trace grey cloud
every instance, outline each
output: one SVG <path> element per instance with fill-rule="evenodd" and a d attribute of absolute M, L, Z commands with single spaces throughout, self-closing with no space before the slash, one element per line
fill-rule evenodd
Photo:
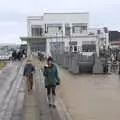
<path fill-rule="evenodd" d="M 120 30 L 119 22 L 120 20 L 119 14 L 120 8 L 120 1 L 118 0 L 74 0 L 1 0 L 0 3 L 0 39 L 1 37 L 0 42 L 16 42 L 16 39 L 20 37 L 20 36 L 24 36 L 27 35 L 26 19 L 27 16 L 34 15 L 41 15 L 41 13 L 46 12 L 77 12 L 75 11 L 82 12 L 90 12 L 90 26 L 94 26 L 99 27 L 99 26 L 103 27 L 106 26 L 111 28 L 109 29 L 115 29 Z"/>

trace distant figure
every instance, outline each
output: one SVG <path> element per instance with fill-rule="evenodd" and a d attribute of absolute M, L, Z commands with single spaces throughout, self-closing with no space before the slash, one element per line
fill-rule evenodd
<path fill-rule="evenodd" d="M 15 50 L 12 52 L 12 59 L 15 60 L 17 59 L 17 54 Z"/>
<path fill-rule="evenodd" d="M 39 52 L 38 53 L 38 57 L 40 61 L 43 61 L 44 59 L 44 54 L 43 54 Z"/>
<path fill-rule="evenodd" d="M 20 62 L 21 58 L 21 54 L 20 50 L 17 54 L 17 58 Z"/>
<path fill-rule="evenodd" d="M 115 57 L 112 53 L 111 58 L 111 71 L 115 72 L 116 70 L 116 62 Z"/>
<path fill-rule="evenodd" d="M 108 60 L 106 58 L 103 65 L 103 73 L 106 74 L 108 73 Z"/>
<path fill-rule="evenodd" d="M 43 73 L 45 77 L 45 87 L 47 90 L 47 94 L 49 105 L 50 107 L 54 107 L 55 108 L 56 107 L 55 102 L 56 90 L 56 86 L 59 85 L 60 85 L 60 80 L 58 76 L 58 71 L 56 66 L 53 62 L 53 58 L 51 57 L 50 56 L 47 60 L 47 64 L 48 65 L 44 66 L 44 72 Z"/>
<path fill-rule="evenodd" d="M 24 68 L 24 71 L 23 76 L 24 76 L 27 83 L 28 91 L 29 92 L 32 90 L 33 86 L 33 73 L 35 72 L 35 68 L 32 64 L 32 61 L 31 60 L 27 60 L 27 62 Z"/>

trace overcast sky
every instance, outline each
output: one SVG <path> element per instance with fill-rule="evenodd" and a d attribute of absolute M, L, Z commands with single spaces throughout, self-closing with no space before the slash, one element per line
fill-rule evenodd
<path fill-rule="evenodd" d="M 27 36 L 26 17 L 32 15 L 40 15 L 45 12 L 89 12 L 90 14 L 90 26 L 101 27 L 107 26 L 109 29 L 114 30 L 120 30 L 120 0 L 75 0 L 0 0 L 0 43 L 20 43 L 19 37 L 22 36 Z"/>

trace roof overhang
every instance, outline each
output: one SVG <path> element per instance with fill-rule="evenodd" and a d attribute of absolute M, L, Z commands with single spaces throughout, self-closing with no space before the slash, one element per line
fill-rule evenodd
<path fill-rule="evenodd" d="M 21 37 L 19 38 L 23 41 L 27 41 L 37 39 L 44 39 L 42 40 L 47 39 L 60 38 L 96 38 L 98 36 L 92 35 L 82 35 L 80 36 L 39 36 L 25 37 Z"/>
<path fill-rule="evenodd" d="M 27 41 L 37 39 L 46 39 L 46 37 L 44 37 L 38 36 L 40 37 L 34 36 L 36 37 L 21 37 L 19 38 L 23 41 Z"/>

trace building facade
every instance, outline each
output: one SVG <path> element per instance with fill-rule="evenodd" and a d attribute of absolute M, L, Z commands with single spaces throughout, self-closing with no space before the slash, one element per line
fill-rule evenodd
<path fill-rule="evenodd" d="M 43 51 L 47 53 L 47 55 L 51 55 L 51 51 L 55 51 L 57 50 L 61 52 L 62 51 L 70 51 L 71 49 L 71 52 L 97 52 L 98 55 L 99 53 L 99 48 L 103 46 L 104 43 L 106 46 L 107 47 L 109 43 L 108 38 L 108 33 L 103 29 L 93 29 L 89 28 L 89 13 L 44 13 L 44 15 L 42 16 L 32 16 L 27 18 L 27 23 L 28 37 L 23 37 L 20 39 L 25 40 L 26 40 L 28 44 L 28 50 L 34 52 L 39 51 Z"/>

